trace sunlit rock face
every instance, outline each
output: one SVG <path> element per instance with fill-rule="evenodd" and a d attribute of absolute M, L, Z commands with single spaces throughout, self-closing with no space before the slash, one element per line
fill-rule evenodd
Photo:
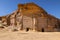
<path fill-rule="evenodd" d="M 3 24 L 8 27 L 10 27 L 13 31 L 14 29 L 20 31 L 18 30 L 23 31 L 31 31 L 44 32 L 53 32 L 60 31 L 60 20 L 57 18 L 47 13 L 44 9 L 33 3 L 28 3 L 24 4 L 18 4 L 18 9 L 11 14 L 4 16 L 0 17 L 0 20 L 2 23 Z"/>

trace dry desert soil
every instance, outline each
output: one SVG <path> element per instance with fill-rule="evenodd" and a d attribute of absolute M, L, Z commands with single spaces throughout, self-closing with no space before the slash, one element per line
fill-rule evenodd
<path fill-rule="evenodd" d="M 0 30 L 0 40 L 60 40 L 60 32 L 34 32 L 30 31 L 28 32 L 22 31 L 24 32 L 20 31 L 14 31 L 16 32 L 2 30 L 1 32 Z"/>

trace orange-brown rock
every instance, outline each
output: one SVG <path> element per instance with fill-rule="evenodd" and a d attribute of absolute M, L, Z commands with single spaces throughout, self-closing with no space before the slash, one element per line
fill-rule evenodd
<path fill-rule="evenodd" d="M 32 30 L 33 31 L 46 32 L 51 32 L 60 31 L 60 19 L 57 18 L 47 13 L 44 9 L 33 3 L 28 3 L 24 4 L 18 4 L 18 9 L 11 14 L 8 14 L 10 15 L 0 17 L 0 22 L 1 20 L 3 24 L 4 22 L 6 26 L 7 24 L 7 26 L 13 28 L 11 29 L 23 30 L 28 31 Z"/>

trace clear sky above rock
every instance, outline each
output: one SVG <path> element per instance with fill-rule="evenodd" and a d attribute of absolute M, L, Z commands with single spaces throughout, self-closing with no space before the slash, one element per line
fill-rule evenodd
<path fill-rule="evenodd" d="M 42 7 L 43 9 L 47 11 L 47 13 L 48 13 L 55 16 L 55 17 L 60 18 L 60 0 L 0 0 L 0 16 L 3 16 L 11 13 L 17 9 L 17 5 L 20 3 L 26 3 L 33 2 L 38 5 Z"/>

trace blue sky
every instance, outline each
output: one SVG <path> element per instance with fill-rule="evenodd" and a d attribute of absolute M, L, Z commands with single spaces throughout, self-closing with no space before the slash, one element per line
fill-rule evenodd
<path fill-rule="evenodd" d="M 43 9 L 47 11 L 47 13 L 48 13 L 55 16 L 55 17 L 60 18 L 60 0 L 0 0 L 0 16 L 3 16 L 11 13 L 17 9 L 17 5 L 20 3 L 24 3 L 33 2 L 38 5 L 42 7 Z"/>

